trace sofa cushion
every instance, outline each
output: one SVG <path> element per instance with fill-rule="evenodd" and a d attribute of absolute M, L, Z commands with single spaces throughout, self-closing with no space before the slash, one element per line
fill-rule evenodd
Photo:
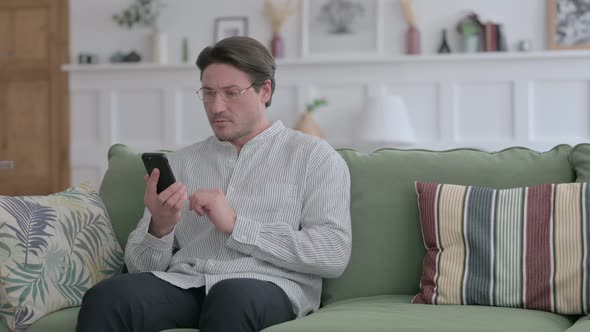
<path fill-rule="evenodd" d="M 494 154 L 470 149 L 462 149 L 443 152 L 435 152 L 420 150 L 401 150 L 387 149 L 368 154 L 347 150 L 339 151 L 349 166 L 351 177 L 351 209 L 353 240 L 351 260 L 344 274 L 340 278 L 324 280 L 322 299 L 324 305 L 347 298 L 387 294 L 399 294 L 414 295 L 418 292 L 424 250 L 420 228 L 414 184 L 416 180 L 446 183 L 468 184 L 506 188 L 546 183 L 573 182 L 575 177 L 569 162 L 570 146 L 560 145 L 548 152 L 540 153 L 523 148 L 511 148 Z"/>
<path fill-rule="evenodd" d="M 579 144 L 574 147 L 571 156 L 572 167 L 573 166 L 576 173 L 576 182 L 586 182 L 590 181 L 590 144 L 585 143 L 583 144 Z"/>
<path fill-rule="evenodd" d="M 139 154 L 123 144 L 115 144 L 109 149 L 108 156 L 108 168 L 102 180 L 99 192 L 107 207 L 114 229 L 115 233 L 120 244 L 125 247 L 129 234 L 136 226 L 143 215 L 145 207 L 143 200 L 145 189 L 145 182 L 144 177 L 146 171 Z"/>
<path fill-rule="evenodd" d="M 475 332 L 479 331 L 494 332 L 556 332 L 566 330 L 572 323 L 573 319 L 547 312 L 521 309 L 478 306 L 458 306 L 454 305 L 438 306 L 410 304 L 411 296 L 389 295 L 352 299 L 336 302 L 322 308 L 314 314 L 301 319 L 267 328 L 263 332 L 293 332 L 297 331 L 318 332 L 376 331 L 449 332 Z"/>
<path fill-rule="evenodd" d="M 569 332 L 585 332 L 590 331 L 590 316 L 583 316 L 577 320 L 568 330 L 565 331 Z"/>
<path fill-rule="evenodd" d="M 60 309 L 79 305 L 86 290 L 102 280 L 118 273 L 123 265 L 123 252 L 116 240 L 103 202 L 96 192 L 88 186 L 82 185 L 53 195 L 20 197 L 0 196 L 0 252 L 0 315 L 4 323 L 13 329 L 23 330 L 44 315 Z"/>
<path fill-rule="evenodd" d="M 420 293 L 415 296 L 414 303 L 438 304 L 467 304 L 526 308 L 554 312 L 567 315 L 587 313 L 589 309 L 590 275 L 590 214 L 588 197 L 590 186 L 586 183 L 549 184 L 500 190 L 484 187 L 416 182 L 424 242 L 427 251 L 424 259 Z"/>
<path fill-rule="evenodd" d="M 45 332 L 47 331 L 74 332 L 76 326 L 78 313 L 80 308 L 78 306 L 73 308 L 66 308 L 50 314 L 40 319 L 28 328 L 26 332 Z"/>

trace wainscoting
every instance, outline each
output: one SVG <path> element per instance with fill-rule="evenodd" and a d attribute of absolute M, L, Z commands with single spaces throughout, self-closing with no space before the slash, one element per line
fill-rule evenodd
<path fill-rule="evenodd" d="M 469 147 L 494 150 L 516 145 L 545 150 L 559 143 L 575 144 L 590 141 L 590 51 L 563 51 L 526 53 L 496 53 L 465 55 L 402 56 L 393 58 L 288 59 L 278 60 L 277 86 L 272 105 L 267 111 L 271 120 L 282 120 L 285 125 L 293 127 L 309 101 L 316 97 L 326 97 L 329 105 L 318 110 L 315 118 L 333 147 L 350 147 L 369 152 L 380 147 L 359 142 L 355 130 L 367 95 L 394 94 L 404 96 L 418 141 L 402 148 L 448 149 L 459 147 Z M 109 146 L 115 143 L 123 143 L 139 151 L 179 148 L 212 135 L 202 105 L 194 92 L 200 86 L 198 69 L 192 65 L 168 65 L 137 64 L 129 65 L 63 66 L 70 76 L 72 144 L 71 153 L 73 184 L 89 180 L 98 186 L 107 166 L 107 153 Z"/>

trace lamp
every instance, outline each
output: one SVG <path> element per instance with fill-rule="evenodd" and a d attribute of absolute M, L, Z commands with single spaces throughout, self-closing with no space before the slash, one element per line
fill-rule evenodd
<path fill-rule="evenodd" d="M 365 110 L 362 112 L 360 122 L 360 140 L 376 143 L 412 144 L 415 140 L 414 132 L 409 118 L 407 109 L 403 100 L 400 96 L 394 95 L 386 96 L 372 96 L 367 99 Z"/>

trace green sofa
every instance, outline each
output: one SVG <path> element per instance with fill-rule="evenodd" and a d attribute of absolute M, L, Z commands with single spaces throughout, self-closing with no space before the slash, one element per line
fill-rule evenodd
<path fill-rule="evenodd" d="M 590 181 L 590 144 L 582 144 L 575 147 L 560 145 L 549 151 L 541 153 L 517 147 L 491 153 L 468 149 L 458 149 L 444 152 L 385 149 L 369 154 L 346 150 L 339 151 L 348 164 L 351 176 L 351 204 L 353 239 L 352 255 L 349 266 L 341 277 L 323 281 L 322 308 L 317 312 L 304 318 L 269 328 L 265 331 L 280 332 L 311 331 L 441 331 L 456 332 L 463 331 L 574 332 L 590 330 L 590 321 L 587 317 L 567 316 L 532 310 L 478 306 L 434 305 L 410 304 L 412 297 L 418 292 L 424 251 L 414 181 L 418 180 L 469 185 L 479 185 L 500 188 L 527 186 L 536 184 Z M 127 236 L 143 213 L 144 169 L 138 154 L 123 145 L 114 145 L 109 152 L 109 167 L 101 184 L 100 193 L 106 204 L 117 236 L 122 246 L 126 244 Z M 30 327 L 28 331 L 74 331 L 78 308 L 70 308 L 45 316 Z M 0 324 L 0 332 L 8 331 L 7 327 Z"/>

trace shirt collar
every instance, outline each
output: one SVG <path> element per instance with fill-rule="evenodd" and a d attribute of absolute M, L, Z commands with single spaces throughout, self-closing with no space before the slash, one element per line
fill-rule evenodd
<path fill-rule="evenodd" d="M 271 137 L 275 135 L 281 131 L 285 128 L 281 120 L 276 120 L 273 124 L 253 138 L 244 145 L 245 146 L 258 142 Z M 221 141 L 214 135 L 212 135 L 209 140 L 212 142 L 222 146 L 233 147 L 233 145 L 226 141 Z"/>
<path fill-rule="evenodd" d="M 269 138 L 273 136 L 284 129 L 284 126 L 280 120 L 277 120 L 269 127 L 249 141 L 244 145 L 246 145 L 263 140 L 267 138 Z"/>

